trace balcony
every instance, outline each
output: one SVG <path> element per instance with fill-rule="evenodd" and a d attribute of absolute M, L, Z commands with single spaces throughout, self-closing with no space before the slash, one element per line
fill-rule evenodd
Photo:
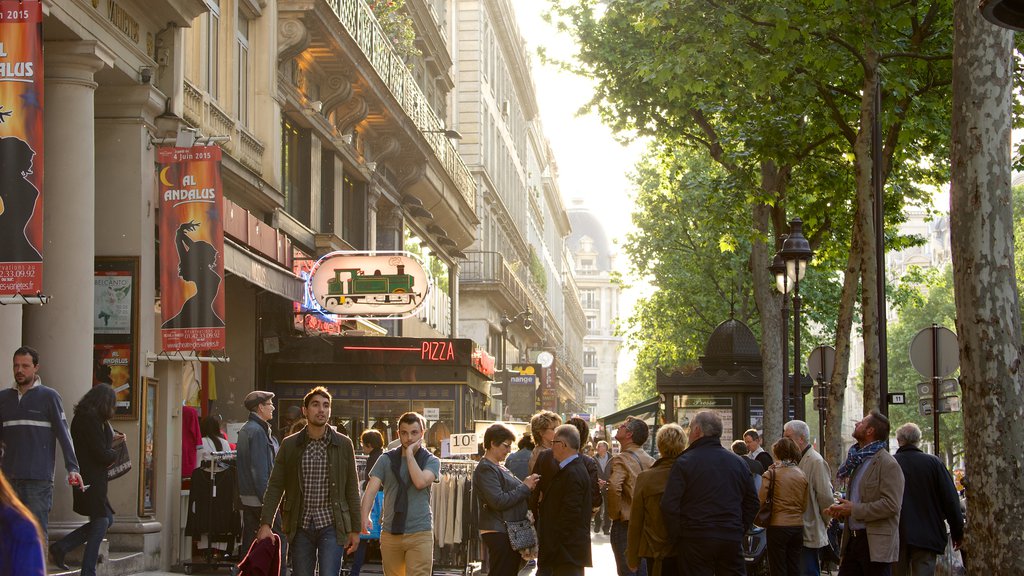
<path fill-rule="evenodd" d="M 444 125 L 432 108 L 417 84 L 404 60 L 396 53 L 374 14 L 364 0 L 320 0 L 328 6 L 405 113 L 421 134 L 471 210 L 475 212 L 476 192 L 475 180 L 451 142 L 442 133 L 423 133 L 428 130 L 436 130 Z M 305 3 L 282 0 L 282 8 Z"/>
<path fill-rule="evenodd" d="M 229 136 L 230 140 L 220 145 L 223 151 L 259 176 L 263 177 L 263 155 L 266 147 L 227 113 L 220 108 L 217 103 L 204 92 L 187 80 L 184 80 L 184 120 L 193 127 L 198 129 L 205 136 Z"/>
<path fill-rule="evenodd" d="M 459 270 L 459 285 L 461 290 L 494 290 L 500 292 L 506 299 L 510 309 L 519 307 L 528 301 L 528 291 L 516 273 L 508 264 L 500 253 L 494 252 L 469 252 L 467 260 L 463 262 Z"/>

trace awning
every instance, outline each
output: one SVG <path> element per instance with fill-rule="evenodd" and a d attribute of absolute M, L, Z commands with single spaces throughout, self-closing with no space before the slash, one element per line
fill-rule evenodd
<path fill-rule="evenodd" d="M 262 257 L 242 248 L 229 238 L 224 239 L 224 262 L 225 270 L 255 285 L 292 301 L 302 302 L 303 297 L 303 282 L 290 271 Z"/>
<path fill-rule="evenodd" d="M 617 425 L 623 422 L 630 416 L 637 418 L 651 424 L 655 424 L 656 419 L 660 404 L 660 398 L 656 396 L 649 399 L 611 414 L 598 418 L 602 426 L 612 426 Z"/>

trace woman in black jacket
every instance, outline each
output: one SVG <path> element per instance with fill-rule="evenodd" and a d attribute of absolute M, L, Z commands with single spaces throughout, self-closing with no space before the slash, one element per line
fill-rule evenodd
<path fill-rule="evenodd" d="M 73 508 L 76 513 L 89 517 L 89 521 L 50 546 L 50 552 L 56 565 L 62 569 L 68 570 L 63 558 L 69 551 L 85 543 L 81 572 L 82 576 L 95 576 L 100 545 L 113 519 L 113 512 L 107 497 L 108 482 L 107 469 L 116 459 L 115 443 L 124 442 L 124 434 L 115 434 L 109 424 L 115 410 L 116 394 L 110 385 L 100 383 L 86 393 L 75 407 L 71 433 L 84 485 L 73 488 Z"/>

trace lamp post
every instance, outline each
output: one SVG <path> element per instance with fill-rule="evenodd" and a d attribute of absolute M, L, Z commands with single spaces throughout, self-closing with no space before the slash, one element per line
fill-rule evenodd
<path fill-rule="evenodd" d="M 509 392 L 509 377 L 505 369 L 506 350 L 507 338 L 507 329 L 513 324 L 520 321 L 524 329 L 529 330 L 532 328 L 532 312 L 528 303 L 526 309 L 510 318 L 507 313 L 503 313 L 500 323 L 501 327 L 501 351 L 498 370 L 502 377 L 502 401 L 504 405 L 504 412 L 508 411 L 510 403 Z"/>
<path fill-rule="evenodd" d="M 783 370 L 782 385 L 782 402 L 783 412 L 782 417 L 784 422 L 789 420 L 789 397 L 788 354 L 788 293 L 790 288 L 787 275 L 786 266 L 780 251 L 775 254 L 772 264 L 768 268 L 776 280 L 776 288 L 782 295 L 781 313 L 782 325 L 781 333 L 782 347 L 782 366 Z M 784 242 L 787 236 L 783 235 L 779 238 Z"/>
<path fill-rule="evenodd" d="M 801 374 L 800 363 L 800 307 L 799 284 L 805 275 L 807 266 L 813 255 L 808 242 L 802 232 L 802 222 L 798 217 L 790 221 L 790 234 L 784 242 L 780 254 L 786 265 L 786 276 L 793 284 L 794 332 L 794 369 L 791 393 L 795 401 L 796 415 L 798 419 L 804 420 L 805 409 L 800 379 Z"/>

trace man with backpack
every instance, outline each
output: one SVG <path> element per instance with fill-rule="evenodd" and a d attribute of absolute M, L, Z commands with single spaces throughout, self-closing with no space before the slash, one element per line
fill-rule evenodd
<path fill-rule="evenodd" d="M 618 576 L 646 576 L 646 565 L 642 560 L 636 572 L 629 569 L 626 558 L 626 553 L 630 512 L 637 474 L 653 466 L 654 460 L 642 447 L 649 437 L 649 428 L 645 421 L 630 416 L 617 428 L 615 439 L 620 443 L 620 452 L 611 459 L 607 493 L 607 505 L 608 515 L 612 522 L 611 529 L 611 543 L 616 563 Z"/>

